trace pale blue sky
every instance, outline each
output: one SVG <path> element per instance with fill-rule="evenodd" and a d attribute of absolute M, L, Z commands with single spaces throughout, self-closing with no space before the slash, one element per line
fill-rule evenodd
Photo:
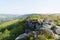
<path fill-rule="evenodd" d="M 43 14 L 48 13 L 60 13 L 60 0 L 0 0 L 0 15 L 1 13 L 6 14 L 23 14 L 36 13 L 45 13 Z"/>

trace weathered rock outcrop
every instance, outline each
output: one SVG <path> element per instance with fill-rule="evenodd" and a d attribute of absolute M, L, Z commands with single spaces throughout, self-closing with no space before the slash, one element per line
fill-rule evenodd
<path fill-rule="evenodd" d="M 50 34 L 54 35 L 56 34 L 52 31 L 54 30 L 51 30 L 52 26 L 51 23 L 52 25 L 53 20 L 49 19 L 41 21 L 42 23 L 42 25 L 38 23 L 40 22 L 36 19 L 32 20 L 27 20 L 27 26 L 28 24 L 27 28 L 29 29 L 25 29 L 25 33 L 22 34 L 18 36 L 15 40 L 21 39 L 26 37 L 30 35 L 32 30 L 33 31 L 34 31 L 35 36 L 37 36 L 35 30 L 36 29 L 44 30 L 44 29 L 48 31 Z M 55 26 L 59 29 L 55 30 L 57 34 L 60 34 L 60 27 L 57 26 Z M 39 38 L 34 37 L 37 39 Z M 30 29 L 31 27 L 31 31 Z M 42 30 L 42 32 L 43 32 L 43 31 Z"/>

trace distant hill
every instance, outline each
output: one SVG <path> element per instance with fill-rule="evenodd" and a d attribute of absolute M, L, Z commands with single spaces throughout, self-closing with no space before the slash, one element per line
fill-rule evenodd
<path fill-rule="evenodd" d="M 0 14 L 0 23 L 3 22 L 16 19 L 21 15 L 17 15 L 7 14 Z"/>
<path fill-rule="evenodd" d="M 31 14 L 24 15 L 20 15 L 12 14 L 0 14 L 0 23 L 12 20 L 18 19 L 25 18 L 31 15 Z"/>
<path fill-rule="evenodd" d="M 43 15 L 47 15 L 56 16 L 60 16 L 60 13 L 55 13 L 57 14 L 28 14 L 22 15 L 10 14 L 0 14 L 0 23 L 12 20 L 24 18 L 34 15 L 39 15 L 39 16 Z"/>

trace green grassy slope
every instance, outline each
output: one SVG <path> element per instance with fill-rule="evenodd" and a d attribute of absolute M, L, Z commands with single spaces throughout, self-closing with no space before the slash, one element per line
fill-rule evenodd
<path fill-rule="evenodd" d="M 6 22 L 0 25 L 0 40 L 15 40 L 16 37 L 24 32 L 23 29 L 23 28 L 25 25 L 23 20 L 14 20 L 12 21 Z"/>

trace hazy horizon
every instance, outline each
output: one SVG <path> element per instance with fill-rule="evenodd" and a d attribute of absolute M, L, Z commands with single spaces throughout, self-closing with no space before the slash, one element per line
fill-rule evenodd
<path fill-rule="evenodd" d="M 48 14 L 60 13 L 60 0 L 0 0 L 0 14 L 21 14 L 19 15 L 28 14 L 32 14 L 36 13 L 41 14 L 46 14 L 50 13 Z"/>

